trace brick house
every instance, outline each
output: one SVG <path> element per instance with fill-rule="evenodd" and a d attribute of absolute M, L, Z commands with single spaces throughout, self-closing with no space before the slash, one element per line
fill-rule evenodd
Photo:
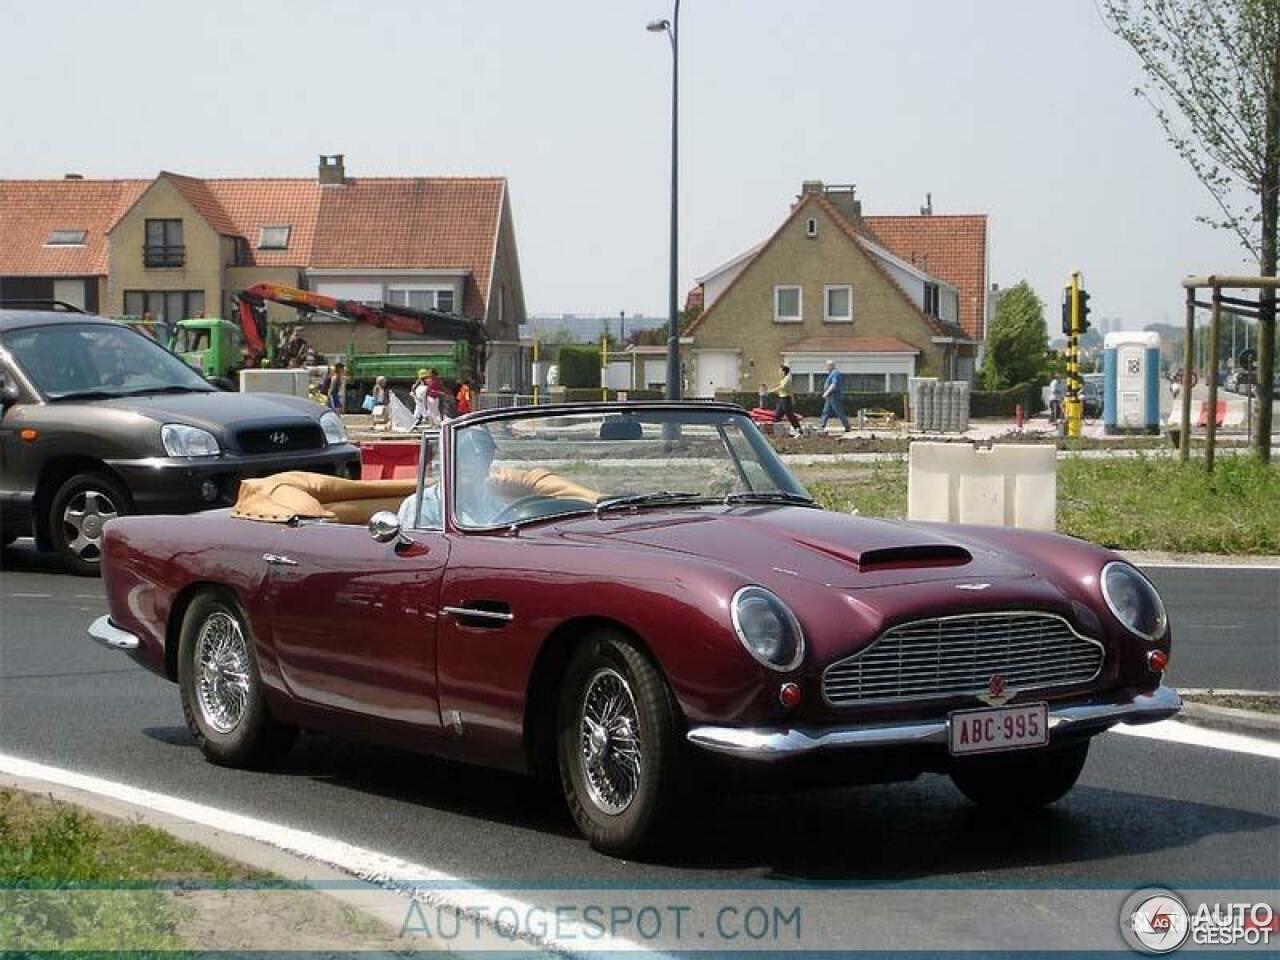
<path fill-rule="evenodd" d="M 88 310 L 114 316 L 149 314 L 168 321 L 201 314 L 230 316 L 232 294 L 255 283 L 270 280 L 344 298 L 457 312 L 485 323 L 492 339 L 485 380 L 519 387 L 527 379 L 517 331 L 526 316 L 508 187 L 505 178 L 347 178 L 342 155 L 321 157 L 316 178 L 195 178 L 164 171 L 152 180 L 0 180 L 0 299 L 62 299 Z M 403 334 L 318 318 L 307 324 L 306 337 L 321 353 L 370 352 L 416 352 L 429 346 Z M 272 306 L 271 318 L 294 323 L 298 315 L 288 308 Z"/>
<path fill-rule="evenodd" d="M 791 366 L 797 392 L 820 392 L 825 362 L 833 359 L 845 374 L 846 391 L 903 391 L 912 374 L 971 380 L 984 331 L 986 260 L 986 216 L 864 217 L 852 188 L 807 181 L 786 219 L 770 238 L 701 276 L 686 305 L 702 311 L 683 333 L 694 340 L 686 366 L 691 395 L 709 396 L 722 391 L 755 391 L 761 383 L 776 383 L 780 362 Z"/>

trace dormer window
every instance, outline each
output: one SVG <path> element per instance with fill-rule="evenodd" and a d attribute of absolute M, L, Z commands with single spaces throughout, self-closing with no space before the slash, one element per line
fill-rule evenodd
<path fill-rule="evenodd" d="M 260 227 L 257 249 L 262 250 L 287 250 L 289 238 L 291 228 L 290 225 L 271 225 Z"/>
<path fill-rule="evenodd" d="M 49 246 L 84 246 L 86 239 L 87 231 L 70 229 L 55 229 L 45 244 Z"/>

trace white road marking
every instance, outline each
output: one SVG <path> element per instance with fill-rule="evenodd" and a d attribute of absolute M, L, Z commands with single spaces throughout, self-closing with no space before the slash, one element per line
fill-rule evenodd
<path fill-rule="evenodd" d="M 495 892 L 427 866 L 298 829 L 125 784 L 42 764 L 7 754 L 0 754 L 0 772 L 52 783 L 108 797 L 239 836 L 344 870 L 362 879 L 405 894 L 433 908 L 440 907 L 455 911 L 469 921 L 491 928 L 490 918 L 509 908 L 518 918 L 536 915 L 536 906 L 515 897 Z M 569 953 L 581 950 L 583 944 L 591 944 L 591 952 L 644 950 L 640 944 L 622 937 L 602 935 L 577 923 L 558 924 L 558 936 L 532 929 L 518 929 L 512 935 L 535 947 Z"/>
<path fill-rule="evenodd" d="M 1174 569 L 1193 568 L 1208 572 L 1219 571 L 1273 571 L 1280 570 L 1280 562 L 1268 559 L 1252 563 L 1244 562 L 1220 562 L 1214 559 L 1198 560 L 1150 560 L 1127 556 L 1126 551 L 1117 551 L 1137 567 L 1144 569 Z"/>
<path fill-rule="evenodd" d="M 1218 731 L 1171 719 L 1152 724 L 1136 725 L 1118 725 L 1112 728 L 1112 732 L 1187 745 L 1206 747 L 1253 755 L 1273 759 L 1280 759 L 1280 743 L 1234 733 Z"/>
<path fill-rule="evenodd" d="M 49 599 L 53 595 L 46 593 L 14 593 L 7 595 L 11 598 L 20 599 Z"/>

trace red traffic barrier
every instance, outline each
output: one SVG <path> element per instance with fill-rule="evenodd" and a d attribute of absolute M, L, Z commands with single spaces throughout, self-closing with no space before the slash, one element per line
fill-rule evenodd
<path fill-rule="evenodd" d="M 369 480 L 407 478 L 416 477 L 419 446 L 418 442 L 379 442 L 359 444 L 361 455 L 361 480 Z"/>
<path fill-rule="evenodd" d="M 1218 400 L 1216 405 L 1215 426 L 1223 426 L 1226 417 L 1227 405 L 1225 400 Z M 1202 400 L 1198 419 L 1197 426 L 1202 427 L 1207 426 L 1208 418 L 1208 400 Z"/>

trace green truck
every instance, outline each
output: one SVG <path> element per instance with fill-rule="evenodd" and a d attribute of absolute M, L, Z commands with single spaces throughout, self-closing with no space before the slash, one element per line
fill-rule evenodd
<path fill-rule="evenodd" d="M 378 376 L 385 376 L 390 383 L 409 383 L 417 379 L 419 370 L 435 368 L 442 379 L 456 381 L 464 379 L 476 379 L 477 361 L 481 358 L 478 349 L 464 340 L 450 345 L 448 350 L 434 353 L 394 354 L 359 354 L 352 351 L 348 353 L 347 366 L 348 377 L 353 380 L 373 382 Z"/>
<path fill-rule="evenodd" d="M 144 333 L 152 339 L 171 350 L 208 379 L 217 378 L 233 379 L 243 363 L 244 341 L 239 326 L 221 318 L 201 317 L 184 319 L 172 324 L 134 316 L 119 317 L 121 322 Z"/>

